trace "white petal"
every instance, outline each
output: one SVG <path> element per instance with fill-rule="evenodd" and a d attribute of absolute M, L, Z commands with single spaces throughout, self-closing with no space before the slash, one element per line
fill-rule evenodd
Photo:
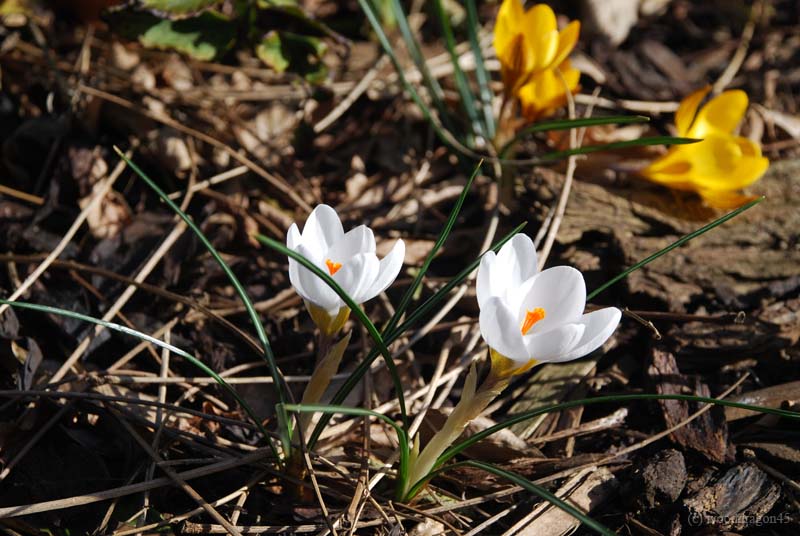
<path fill-rule="evenodd" d="M 585 306 L 586 292 L 585 284 L 582 274 L 576 269 L 565 266 L 559 266 L 544 270 L 536 276 L 533 284 L 522 301 L 518 313 L 518 318 L 520 325 L 525 317 L 526 311 L 541 307 L 545 312 L 545 317 L 534 325 L 529 334 L 533 334 L 548 331 L 562 324 L 578 322 Z"/>
<path fill-rule="evenodd" d="M 584 356 L 592 352 L 601 346 L 612 335 L 619 323 L 621 316 L 621 311 L 613 306 L 588 313 L 582 316 L 579 323 L 585 326 L 584 332 L 581 338 L 577 343 L 575 348 L 569 351 L 564 358 L 564 360 L 576 359 Z"/>
<path fill-rule="evenodd" d="M 398 239 L 391 251 L 380 261 L 379 271 L 377 276 L 373 283 L 365 292 L 365 296 L 364 301 L 371 299 L 381 293 L 393 283 L 397 277 L 402 267 L 405 254 L 405 245 L 402 239 Z"/>
<path fill-rule="evenodd" d="M 309 216 L 304 226 L 302 235 L 304 244 L 310 249 L 317 250 L 319 255 L 324 255 L 331 246 L 343 238 L 344 234 L 343 227 L 336 211 L 331 207 L 324 204 L 319 204 L 312 212 Z"/>
<path fill-rule="evenodd" d="M 504 296 L 515 291 L 517 287 L 537 273 L 537 255 L 532 240 L 526 235 L 518 233 L 502 247 L 496 256 L 487 253 L 482 260 L 478 275 L 478 286 L 479 306 L 491 296 Z"/>
<path fill-rule="evenodd" d="M 481 333 L 488 346 L 508 358 L 513 360 L 521 366 L 527 364 L 531 359 L 524 342 L 515 315 L 500 298 L 490 297 L 480 310 L 479 323 Z"/>
<path fill-rule="evenodd" d="M 492 295 L 492 287 L 491 283 L 492 279 L 493 266 L 496 260 L 496 254 L 492 251 L 488 251 L 483 256 L 479 265 L 477 275 L 476 291 L 479 307 L 483 307 L 486 302 Z"/>
<path fill-rule="evenodd" d="M 293 287 L 300 296 L 307 300 L 309 300 L 308 294 L 303 288 L 299 275 L 299 268 L 300 266 L 298 262 L 291 258 L 289 258 L 289 274 L 290 282 Z"/>
<path fill-rule="evenodd" d="M 295 250 L 298 245 L 302 242 L 302 237 L 296 223 L 293 223 L 289 229 L 287 233 L 287 247 L 290 249 Z"/>
<path fill-rule="evenodd" d="M 305 299 L 326 310 L 331 314 L 335 314 L 343 303 L 336 293 L 320 278 L 298 263 L 296 275 L 299 285 L 294 286 Z M 297 249 L 297 252 L 305 256 L 319 266 L 324 270 L 326 269 L 319 259 L 314 259 L 314 255 L 304 244 L 300 244 Z M 292 273 L 292 267 L 290 263 L 290 278 Z"/>
<path fill-rule="evenodd" d="M 287 244 L 289 248 L 301 254 L 313 263 L 317 265 L 322 265 L 322 260 L 317 251 L 305 247 L 296 225 L 294 223 L 290 228 L 287 234 Z M 304 287 L 298 272 L 302 266 L 299 262 L 289 257 L 289 277 L 292 285 L 301 297 L 307 300 L 314 302 L 310 294 Z"/>
<path fill-rule="evenodd" d="M 376 256 L 372 253 L 364 253 L 355 255 L 351 258 L 334 274 L 333 278 L 352 299 L 358 304 L 364 303 L 365 291 L 370 287 L 377 277 L 379 269 L 379 262 Z"/>
<path fill-rule="evenodd" d="M 524 337 L 528 354 L 534 359 L 541 362 L 557 362 L 569 360 L 568 354 L 580 340 L 585 330 L 584 324 L 575 323 L 573 324 L 564 324 L 548 331 Z"/>
<path fill-rule="evenodd" d="M 498 254 L 498 264 L 508 270 L 509 279 L 507 285 L 512 288 L 517 286 L 534 275 L 538 272 L 537 263 L 537 254 L 532 240 L 526 234 L 517 233 L 509 242 L 503 246 Z"/>
<path fill-rule="evenodd" d="M 352 229 L 343 235 L 342 239 L 334 243 L 330 249 L 326 252 L 326 258 L 336 262 L 344 264 L 347 260 L 360 253 L 375 253 L 376 248 L 374 235 L 371 229 L 365 225 L 361 225 Z"/>

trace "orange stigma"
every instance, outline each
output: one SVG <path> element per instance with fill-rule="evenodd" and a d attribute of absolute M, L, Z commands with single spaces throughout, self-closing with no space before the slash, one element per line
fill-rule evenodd
<path fill-rule="evenodd" d="M 545 310 L 542 308 L 535 308 L 535 309 L 527 311 L 525 318 L 521 327 L 521 331 L 522 335 L 526 335 L 535 324 L 541 320 L 545 318 Z"/>
<path fill-rule="evenodd" d="M 342 265 L 343 264 L 334 262 L 329 259 L 328 258 L 325 262 L 325 263 L 329 271 L 330 275 L 334 275 L 342 266 Z"/>

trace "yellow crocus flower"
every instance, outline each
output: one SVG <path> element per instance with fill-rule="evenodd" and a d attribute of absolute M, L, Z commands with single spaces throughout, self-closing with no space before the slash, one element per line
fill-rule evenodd
<path fill-rule="evenodd" d="M 572 21 L 560 33 L 557 28 L 556 16 L 551 8 L 544 4 L 538 4 L 525 11 L 520 0 L 504 0 L 499 10 L 494 31 L 494 45 L 498 59 L 501 64 L 501 73 L 507 97 L 513 97 L 527 82 L 535 82 L 535 87 L 528 90 L 530 94 L 544 93 L 550 95 L 552 92 L 548 84 L 542 89 L 542 82 L 533 79 L 547 71 L 561 67 L 576 44 L 580 30 L 580 22 Z M 563 84 L 558 78 L 557 74 L 551 73 L 557 79 L 563 90 Z"/>
<path fill-rule="evenodd" d="M 580 71 L 571 67 L 569 59 L 565 59 L 558 67 L 534 74 L 519 90 L 517 95 L 520 102 L 522 115 L 530 122 L 549 115 L 567 103 L 567 89 L 573 94 L 577 93 L 580 88 L 579 83 Z"/>
<path fill-rule="evenodd" d="M 763 175 L 769 164 L 768 159 L 762 156 L 760 147 L 757 143 L 732 133 L 743 118 L 748 105 L 748 98 L 745 92 L 740 90 L 725 91 L 708 102 L 698 111 L 698 107 L 712 88 L 708 85 L 684 98 L 674 116 L 678 136 L 704 140 L 695 144 L 673 146 L 666 154 L 640 171 L 641 175 L 654 182 L 676 189 L 697 192 L 710 207 L 729 209 L 739 206 L 750 198 L 737 193 L 743 188 L 753 183 Z"/>

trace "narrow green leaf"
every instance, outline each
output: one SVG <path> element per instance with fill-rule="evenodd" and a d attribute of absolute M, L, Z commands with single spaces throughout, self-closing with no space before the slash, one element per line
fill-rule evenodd
<path fill-rule="evenodd" d="M 399 426 L 390 418 L 380 413 L 368 409 L 342 406 L 337 405 L 305 404 L 287 404 L 284 408 L 288 411 L 311 413 L 322 413 L 327 415 L 340 414 L 355 416 L 365 416 L 377 418 L 385 422 L 395 429 L 400 447 L 400 462 L 398 474 L 398 489 L 403 489 L 403 485 L 408 479 L 410 451 L 408 436 L 403 427 Z"/>
<path fill-rule="evenodd" d="M 554 131 L 593 126 L 613 124 L 631 124 L 649 122 L 649 118 L 645 116 L 603 116 L 595 117 L 541 121 L 525 128 L 516 133 L 513 139 L 505 144 L 499 153 L 501 156 L 505 156 L 509 149 L 517 142 L 529 134 L 548 131 Z"/>
<path fill-rule="evenodd" d="M 586 405 L 605 403 L 617 403 L 630 401 L 651 400 L 676 400 L 705 403 L 731 407 L 780 416 L 781 417 L 800 420 L 800 412 L 765 407 L 712 398 L 691 395 L 649 394 L 631 394 L 606 396 L 571 401 L 543 407 L 515 415 L 502 422 L 474 434 L 465 440 L 452 446 L 441 455 L 437 461 L 437 468 L 455 456 L 476 443 L 495 433 L 518 423 L 545 413 L 549 413 Z"/>
<path fill-rule="evenodd" d="M 561 159 L 575 155 L 579 155 L 611 150 L 636 147 L 658 145 L 680 145 L 696 143 L 703 140 L 688 138 L 665 136 L 656 136 L 654 137 L 645 137 L 634 140 L 624 141 L 598 145 L 588 146 L 548 153 L 536 158 L 540 161 L 548 161 Z"/>
<path fill-rule="evenodd" d="M 636 124 L 650 122 L 650 117 L 634 115 L 636 116 L 621 115 L 619 116 L 604 116 L 569 119 L 561 119 L 541 121 L 523 129 L 521 132 L 525 134 L 549 131 L 554 131 L 593 126 L 615 124 Z"/>
<path fill-rule="evenodd" d="M 247 414 L 267 440 L 276 458 L 280 458 L 269 434 L 262 425 L 261 421 L 247 403 L 241 398 L 233 387 L 200 360 L 182 349 L 131 328 L 76 312 L 55 307 L 25 302 L 11 301 L 0 299 L 0 304 L 17 308 L 58 315 L 90 323 L 131 336 L 168 350 L 174 354 L 185 359 L 197 367 L 220 384 L 237 402 Z"/>
<path fill-rule="evenodd" d="M 476 10 L 475 0 L 466 0 L 467 12 L 467 30 L 470 44 L 474 57 L 476 69 L 476 77 L 477 78 L 484 117 L 484 123 L 486 127 L 486 135 L 489 140 L 494 138 L 496 130 L 493 106 L 494 95 L 490 86 L 490 77 L 486 68 L 479 40 L 478 31 L 480 27 Z"/>
<path fill-rule="evenodd" d="M 364 12 L 384 51 L 389 57 L 397 73 L 399 80 L 414 102 L 420 109 L 424 117 L 430 124 L 441 141 L 450 148 L 462 155 L 473 157 L 469 150 L 465 147 L 447 130 L 439 123 L 431 110 L 414 87 L 408 82 L 403 73 L 403 69 L 381 25 L 377 15 L 369 4 L 369 0 L 358 0 L 359 4 Z M 448 126 L 446 110 L 442 107 L 440 114 L 446 127 Z M 390 0 L 394 3 L 398 0 Z"/>
<path fill-rule="evenodd" d="M 449 129 L 453 126 L 449 123 L 447 110 L 445 104 L 444 93 L 437 79 L 432 76 L 418 42 L 410 26 L 406 15 L 399 0 L 387 0 L 391 11 L 407 50 L 422 77 L 424 83 L 428 90 L 434 105 Z M 373 30 L 377 33 L 384 33 L 380 23 L 376 17 L 377 29 L 373 23 Z M 398 67 L 397 72 L 402 80 L 403 76 L 402 70 Z M 392 48 L 390 56 L 394 53 Z"/>
<path fill-rule="evenodd" d="M 387 333 L 384 340 L 387 345 L 392 343 L 427 313 L 439 302 L 445 298 L 449 292 L 459 284 L 473 271 L 478 267 L 484 251 L 477 259 L 439 290 L 410 315 L 408 319 L 400 326 L 394 329 L 391 333 Z M 365 358 L 350 374 L 343 384 L 335 394 L 332 400 L 332 404 L 341 404 L 366 373 L 379 354 L 376 350 L 372 350 Z M 329 420 L 323 417 L 315 428 L 308 442 L 309 448 L 313 447 Z M 497 251 L 509 240 L 527 224 L 523 223 L 516 228 L 493 246 L 490 250 Z"/>
<path fill-rule="evenodd" d="M 455 39 L 448 15 L 445 10 L 441 0 L 434 0 L 435 12 L 438 18 L 444 34 L 446 47 L 450 56 L 453 67 L 456 86 L 460 96 L 462 107 L 475 133 L 481 135 L 485 138 L 488 138 L 485 126 L 480 122 L 475 101 L 475 97 L 470 88 L 468 80 L 458 61 L 458 55 L 456 51 L 456 43 Z"/>
<path fill-rule="evenodd" d="M 396 331 L 388 336 L 393 340 L 398 337 L 425 316 L 457 286 L 461 284 L 466 278 L 471 273 L 478 267 L 485 252 L 460 272 L 452 279 L 424 302 L 414 312 L 410 314 L 406 321 L 395 330 Z M 493 246 L 490 250 L 497 252 L 504 244 L 525 227 L 526 223 L 519 225 L 511 232 Z"/>
<path fill-rule="evenodd" d="M 363 325 L 383 356 L 393 381 L 400 405 L 400 409 L 404 424 L 407 428 L 408 424 L 402 381 L 393 359 L 380 333 L 359 305 L 355 303 L 352 299 L 331 276 L 305 257 L 280 243 L 268 237 L 258 234 L 256 239 L 271 248 L 297 261 L 321 279 L 341 298 Z"/>
<path fill-rule="evenodd" d="M 203 233 L 185 212 L 181 210 L 157 184 L 115 146 L 114 149 L 117 153 L 126 163 L 187 225 L 191 229 L 206 248 L 221 268 L 235 289 L 241 299 L 256 330 L 258 338 L 263 348 L 263 357 L 271 373 L 279 401 L 285 403 L 288 398 L 287 394 L 288 390 L 274 356 L 272 349 L 260 318 L 252 302 L 241 283 L 228 265 Z M 289 439 L 291 435 L 291 430 L 283 430 L 281 434 L 285 452 L 289 452 Z"/>
<path fill-rule="evenodd" d="M 567 502 L 557 497 L 544 488 L 515 473 L 501 469 L 493 465 L 478 461 L 473 460 L 458 463 L 447 466 L 436 472 L 436 474 L 452 469 L 463 466 L 471 466 L 485 471 L 506 479 L 514 484 L 523 488 L 562 510 L 571 515 L 588 527 L 605 536 L 614 536 L 617 534 L 585 514 Z"/>
<path fill-rule="evenodd" d="M 599 287 L 587 295 L 587 301 L 592 299 L 600 293 L 619 281 L 623 279 L 633 272 L 639 269 L 674 249 L 724 223 L 763 201 L 766 198 L 762 196 L 746 204 L 691 233 L 684 236 L 670 245 L 637 263 Z"/>
<path fill-rule="evenodd" d="M 463 189 L 450 214 L 448 219 L 437 240 L 418 271 L 412 283 L 402 298 L 395 310 L 395 312 L 384 329 L 383 334 L 391 332 L 397 324 L 413 298 L 433 260 L 449 236 L 469 192 L 474 180 L 481 170 L 481 163 L 479 163 L 468 180 Z"/>

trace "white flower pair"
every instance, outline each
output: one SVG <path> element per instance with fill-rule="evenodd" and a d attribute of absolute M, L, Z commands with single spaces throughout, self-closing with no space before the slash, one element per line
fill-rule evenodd
<path fill-rule="evenodd" d="M 584 356 L 601 346 L 612 334 L 619 322 L 621 314 L 617 308 L 607 308 L 584 314 L 586 291 L 583 275 L 572 267 L 560 266 L 538 272 L 537 257 L 533 243 L 526 235 L 518 234 L 500 249 L 499 253 L 489 252 L 484 255 L 477 274 L 477 294 L 480 310 L 479 322 L 482 335 L 493 352 L 513 362 L 509 368 L 511 373 L 521 371 L 536 363 L 569 361 Z M 328 205 L 320 205 L 310 215 L 301 234 L 295 223 L 288 231 L 287 246 L 327 271 L 355 302 L 360 304 L 380 294 L 395 280 L 402 266 L 405 249 L 403 241 L 399 239 L 389 254 L 379 261 L 375 253 L 375 240 L 371 229 L 362 225 L 345 233 L 337 213 Z M 289 258 L 289 274 L 292 285 L 304 299 L 317 325 L 329 335 L 338 331 L 346 321 L 349 310 L 337 294 L 309 270 Z"/>

